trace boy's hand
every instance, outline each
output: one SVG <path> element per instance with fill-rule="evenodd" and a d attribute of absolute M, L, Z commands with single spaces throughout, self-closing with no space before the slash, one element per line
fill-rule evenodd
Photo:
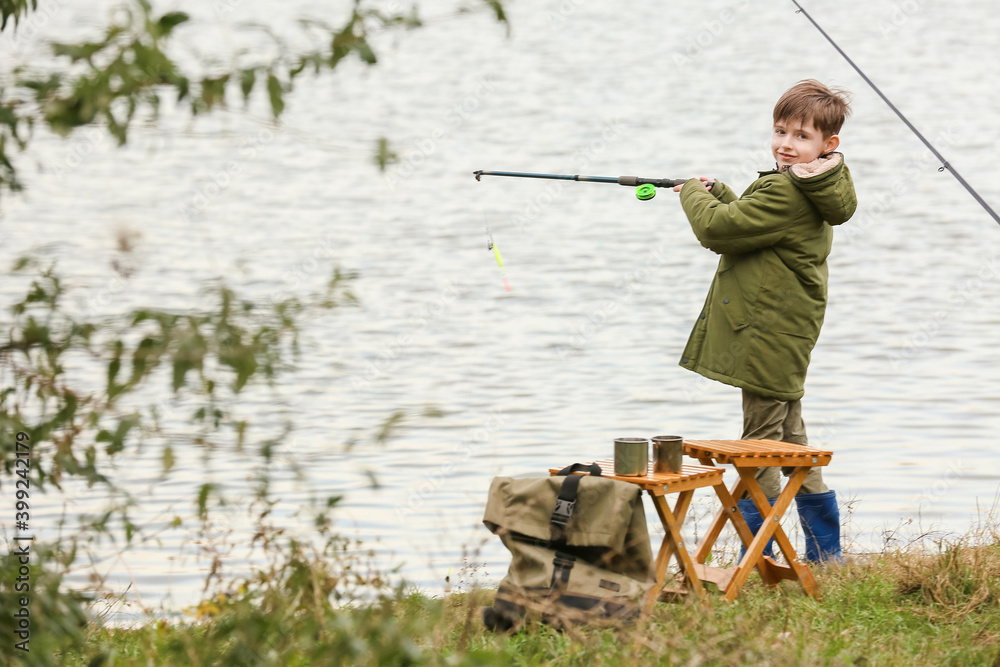
<path fill-rule="evenodd" d="M 708 177 L 699 177 L 699 181 L 701 182 L 702 186 L 706 188 L 707 191 L 711 191 L 712 187 L 711 185 L 706 185 L 706 183 L 711 183 L 713 186 L 717 179 Z M 681 184 L 674 187 L 673 190 L 678 193 L 683 187 L 684 184 Z"/>

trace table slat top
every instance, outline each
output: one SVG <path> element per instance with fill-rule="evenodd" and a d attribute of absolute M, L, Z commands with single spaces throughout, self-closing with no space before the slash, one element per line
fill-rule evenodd
<path fill-rule="evenodd" d="M 664 486 L 670 487 L 682 483 L 694 483 L 690 486 L 710 486 L 721 481 L 723 474 L 723 468 L 693 464 L 683 464 L 680 473 L 660 473 L 654 472 L 652 460 L 648 464 L 646 475 L 630 476 L 620 476 L 614 474 L 614 460 L 609 458 L 594 461 L 601 469 L 603 477 L 631 483 L 638 484 L 644 488 Z M 549 468 L 550 475 L 556 475 L 562 468 Z"/>
<path fill-rule="evenodd" d="M 684 440 L 684 451 L 688 456 L 717 458 L 722 457 L 727 459 L 740 458 L 785 457 L 830 457 L 834 452 L 796 444 L 771 440 Z"/>

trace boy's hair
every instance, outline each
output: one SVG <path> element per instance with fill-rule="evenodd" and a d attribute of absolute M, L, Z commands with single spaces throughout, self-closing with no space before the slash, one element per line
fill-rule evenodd
<path fill-rule="evenodd" d="M 824 139 L 839 133 L 845 119 L 851 113 L 849 92 L 838 88 L 831 89 L 814 79 L 807 79 L 799 82 L 784 93 L 774 107 L 773 122 L 798 120 L 804 123 L 811 121 L 817 130 L 822 132 Z"/>

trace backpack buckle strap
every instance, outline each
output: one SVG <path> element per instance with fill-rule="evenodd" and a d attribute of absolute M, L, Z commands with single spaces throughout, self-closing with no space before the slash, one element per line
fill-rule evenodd
<path fill-rule="evenodd" d="M 579 486 L 583 478 L 578 475 L 569 475 L 563 481 L 550 518 L 551 541 L 555 542 L 564 540 L 567 526 L 575 510 Z"/>
<path fill-rule="evenodd" d="M 576 500 L 569 500 L 557 498 L 550 520 L 552 524 L 559 527 L 560 530 L 564 530 L 573 514 L 576 504 Z"/>
<path fill-rule="evenodd" d="M 550 588 L 557 589 L 563 589 L 568 583 L 570 573 L 575 563 L 576 559 L 575 555 L 557 551 L 553 560 L 553 573 Z"/>

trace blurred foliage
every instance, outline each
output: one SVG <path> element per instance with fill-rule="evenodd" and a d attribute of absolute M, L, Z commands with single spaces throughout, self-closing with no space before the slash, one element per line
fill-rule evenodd
<path fill-rule="evenodd" d="M 388 166 L 398 163 L 400 157 L 390 147 L 389 141 L 384 137 L 380 137 L 377 141 L 376 150 L 374 160 L 380 171 L 384 172 Z"/>
<path fill-rule="evenodd" d="M 12 319 L 0 335 L 0 463 L 8 474 L 12 471 L 14 434 L 23 430 L 35 445 L 31 481 L 42 491 L 48 483 L 59 487 L 66 475 L 114 488 L 101 461 L 112 460 L 151 434 L 169 443 L 178 436 L 209 449 L 225 441 L 242 450 L 247 440 L 248 421 L 238 415 L 238 399 L 249 385 L 272 383 L 298 348 L 298 320 L 307 309 L 327 309 L 356 302 L 347 285 L 355 275 L 335 269 L 324 294 L 254 302 L 240 297 L 221 280 L 207 288 L 206 297 L 213 306 L 202 310 L 139 309 L 111 318 L 75 316 L 66 308 L 67 286 L 53 265 L 44 267 L 25 257 L 13 269 L 37 272 L 24 298 L 10 307 Z M 239 99 L 245 103 L 260 88 L 276 120 L 284 110 L 286 97 L 306 69 L 318 75 L 353 57 L 371 66 L 378 60 L 369 39 L 374 30 L 421 27 L 416 5 L 406 11 L 384 11 L 354 0 L 345 23 L 335 26 L 313 19 L 300 20 L 301 28 L 324 36 L 318 48 L 297 52 L 264 25 L 241 24 L 245 30 L 263 31 L 275 42 L 277 55 L 262 63 L 259 54 L 238 53 L 228 70 L 205 64 L 197 75 L 178 63 L 192 61 L 171 49 L 171 40 L 193 22 L 183 11 L 156 12 L 148 0 L 131 0 L 96 37 L 81 42 L 51 42 L 52 62 L 0 73 L 0 137 L 0 191 L 21 188 L 10 151 L 27 149 L 33 126 L 42 125 L 63 137 L 84 126 L 104 127 L 121 145 L 127 143 L 129 127 L 142 109 L 155 121 L 162 95 L 172 94 L 193 115 L 210 113 Z M 18 30 L 38 7 L 32 0 L 0 0 L 4 29 Z M 203 485 L 197 499 L 198 514 L 205 520 L 213 486 Z M 137 531 L 127 516 L 127 503 L 117 506 L 127 542 Z M 99 390 L 80 379 L 99 366 L 105 385 Z M 174 468 L 175 454 L 168 443 L 161 457 L 164 477 Z M 480 0 L 480 6 L 506 22 L 502 7 L 496 0 Z M 379 441 L 388 438 L 402 416 L 394 413 L 379 432 Z M 263 459 L 268 459 L 276 438 L 288 433 L 289 426 L 259 447 Z M 90 527 L 105 531 L 109 513 L 96 518 Z M 383 161 L 395 159 L 384 139 L 379 145 Z M 180 423 L 198 432 L 170 433 Z M 148 401 L 166 391 L 171 398 Z"/>
<path fill-rule="evenodd" d="M 0 555 L 0 599 L 4 610 L 0 617 L 0 635 L 5 639 L 0 644 L 0 664 L 24 664 L 52 667 L 65 665 L 60 653 L 81 649 L 85 639 L 85 628 L 89 619 L 85 609 L 88 598 L 81 594 L 61 590 L 62 579 L 68 565 L 67 552 L 57 554 L 43 547 L 31 544 L 30 573 L 25 576 L 22 563 L 14 552 L 17 545 Z M 27 630 L 18 627 L 21 618 L 27 618 L 30 625 Z M 26 652 L 15 645 L 25 641 Z M 30 579 L 30 589 L 23 588 L 25 581 Z M 24 632 L 28 635 L 18 636 L 17 631 Z M 28 602 L 23 611 L 21 602 Z"/>
<path fill-rule="evenodd" d="M 9 20 L 12 19 L 15 26 L 19 23 L 21 16 L 31 10 L 37 9 L 37 0 L 0 0 L 0 31 L 6 28 Z"/>
<path fill-rule="evenodd" d="M 89 486 L 99 483 L 113 489 L 114 483 L 102 471 L 104 462 L 125 451 L 127 442 L 153 435 L 169 442 L 181 437 L 196 445 L 211 448 L 228 441 L 239 451 L 245 444 L 247 422 L 239 415 L 238 398 L 253 383 L 271 384 L 298 343 L 297 319 L 308 309 L 328 309 L 355 300 L 347 286 L 354 275 L 336 270 L 324 293 L 260 303 L 244 300 L 222 282 L 207 287 L 204 298 L 212 305 L 204 311 L 140 308 L 115 318 L 90 318 L 73 315 L 63 306 L 68 292 L 53 266 L 39 268 L 33 260 L 21 260 L 15 268 L 20 271 L 33 268 L 38 271 L 23 299 L 11 307 L 12 321 L 0 340 L 0 373 L 4 388 L 0 393 L 0 461 L 8 474 L 13 471 L 15 435 L 24 431 L 35 445 L 30 483 L 42 492 L 49 483 L 59 487 L 65 475 L 82 476 Z M 131 398 L 134 394 L 155 395 L 165 383 L 172 398 L 145 406 Z M 80 368 L 100 369 L 106 383 L 96 388 Z M 163 473 L 168 474 L 173 465 L 173 448 L 166 447 L 163 456 Z M 124 509 L 119 507 L 127 540 L 135 533 Z M 199 492 L 199 513 L 204 519 L 207 490 Z M 187 414 L 165 414 L 179 410 L 179 405 L 186 405 Z M 105 528 L 108 516 L 92 527 Z"/>
<path fill-rule="evenodd" d="M 14 469 L 16 433 L 26 432 L 32 444 L 28 481 L 34 494 L 55 488 L 100 486 L 106 505 L 93 515 L 82 517 L 79 532 L 64 532 L 60 519 L 58 543 L 33 545 L 30 603 L 33 632 L 30 657 L 13 653 L 11 614 L 0 620 L 0 664 L 16 655 L 28 664 L 65 664 L 65 654 L 81 648 L 87 616 L 85 596 L 60 590 L 62 577 L 78 559 L 81 544 L 107 537 L 116 544 L 156 538 L 157 533 L 132 521 L 128 512 L 137 502 L 115 483 L 145 441 L 161 443 L 162 480 L 173 472 L 177 458 L 173 446 L 196 447 L 207 457 L 220 445 L 253 452 L 257 473 L 246 499 L 257 513 L 253 543 L 273 554 L 284 529 L 266 523 L 277 501 L 268 494 L 275 468 L 299 472 L 294 461 L 275 462 L 275 452 L 294 426 L 287 424 L 265 438 L 252 435 L 244 401 L 248 393 L 271 391 L 298 351 L 300 321 L 320 311 L 357 303 L 349 288 L 356 275 L 335 268 L 323 292 L 253 301 L 219 280 L 205 286 L 199 308 L 140 307 L 118 315 L 81 314 L 71 305 L 72 279 L 60 275 L 55 266 L 27 257 L 17 261 L 11 273 L 34 272 L 24 296 L 6 308 L 0 333 L 0 461 L 5 485 Z M 130 126 L 139 118 L 156 121 L 164 95 L 175 98 L 183 112 L 198 116 L 259 96 L 277 121 L 304 71 L 320 75 L 353 58 L 369 66 L 378 60 L 369 38 L 375 30 L 420 28 L 417 9 L 384 12 L 355 0 L 345 23 L 335 26 L 311 19 L 299 22 L 303 30 L 323 35 L 317 48 L 297 51 L 262 24 L 241 29 L 266 32 L 275 43 L 275 57 L 240 52 L 228 66 L 202 63 L 177 48 L 177 34 L 191 27 L 192 17 L 181 11 L 156 12 L 148 0 L 134 0 L 95 36 L 83 41 L 49 43 L 52 60 L 12 70 L 0 62 L 0 194 L 21 190 L 14 154 L 29 150 L 33 131 L 42 126 L 64 138 L 85 127 L 105 129 L 121 145 L 128 143 Z M 307 608 L 330 610 L 330 599 L 352 599 L 357 589 L 383 591 L 385 583 L 379 576 L 343 566 L 345 543 L 328 534 L 339 496 L 297 510 L 313 512 L 312 526 L 327 539 L 326 550 L 309 560 L 296 542 L 282 551 L 279 565 L 235 595 L 226 594 L 198 612 L 234 621 L 217 627 L 231 664 L 238 664 L 256 646 L 279 640 L 262 633 L 270 604 L 291 623 Z M 206 584 L 222 581 L 223 545 L 213 542 L 213 508 L 225 503 L 220 486 L 208 479 L 196 487 L 192 506 L 201 524 L 198 544 L 213 560 Z M 0 0 L 0 30 L 16 35 L 38 8 L 36 0 Z M 0 563 L 0 588 L 5 612 L 15 609 L 16 557 L 4 556 Z M 197 645 L 176 642 L 164 650 L 172 664 L 192 664 Z M 376 441 L 386 440 L 399 425 L 403 414 L 393 413 L 377 433 Z M 479 0 L 503 23 L 507 19 L 498 0 Z M 111 266 L 126 279 L 138 268 L 115 259 Z M 339 570 L 323 570 L 323 560 L 339 549 Z M 114 650 L 94 657 L 92 665 L 116 663 Z M 396 159 L 384 139 L 378 146 L 384 163 Z M 160 532 L 183 525 L 182 517 L 163 520 Z M 387 644 L 386 655 L 406 655 L 409 639 L 402 650 Z M 126 255 L 134 245 L 126 238 L 118 249 Z M 104 581 L 94 572 L 94 590 L 100 591 Z"/>
<path fill-rule="evenodd" d="M 272 115 L 276 120 L 285 110 L 285 99 L 303 72 L 323 73 L 354 57 L 371 66 L 378 60 L 369 38 L 375 32 L 388 29 L 412 29 L 422 26 L 415 4 L 409 11 L 385 11 L 368 6 L 363 0 L 355 0 L 345 24 L 337 26 L 311 18 L 299 21 L 303 30 L 321 33 L 321 47 L 298 52 L 265 25 L 245 25 L 244 29 L 263 31 L 274 42 L 278 56 L 261 63 L 259 54 L 238 54 L 236 63 L 227 67 L 204 65 L 198 73 L 182 67 L 170 49 L 172 37 L 191 23 L 191 17 L 182 11 L 154 12 L 149 0 L 134 0 L 96 39 L 80 42 L 50 44 L 56 67 L 48 67 L 41 73 L 22 68 L 9 73 L 14 83 L 3 88 L 8 73 L 0 71 L 0 192 L 22 188 L 11 154 L 12 149 L 25 150 L 33 125 L 39 121 L 61 136 L 68 136 L 74 129 L 96 123 L 105 126 L 119 144 L 126 144 L 129 128 L 138 113 L 145 110 L 155 119 L 163 95 L 172 95 L 195 115 L 204 114 L 240 98 L 246 104 L 256 88 L 265 91 Z M 34 0 L 0 0 L 3 25 L 16 27 L 35 6 Z M 500 0 L 480 0 L 481 5 L 506 24 L 507 18 Z"/>
<path fill-rule="evenodd" d="M 970 535 L 929 554 L 924 548 L 855 557 L 850 564 L 818 566 L 813 571 L 824 595 L 809 598 L 794 581 L 770 587 L 753 575 L 733 605 L 713 593 L 705 603 L 659 603 L 632 627 L 566 627 L 562 632 L 533 618 L 514 634 L 488 632 L 481 621 L 481 607 L 492 604 L 495 592 L 477 588 L 476 566 L 470 563 L 457 577 L 461 583 L 441 600 L 387 586 L 359 550 L 336 538 L 320 550 L 309 550 L 296 543 L 276 554 L 267 567 L 203 598 L 182 623 L 148 623 L 136 628 L 90 628 L 85 646 L 62 655 L 66 667 L 94 665 L 248 665 L 417 666 L 548 665 L 594 667 L 629 665 L 880 665 L 906 667 L 914 665 L 996 665 L 1000 649 L 996 597 L 1000 579 L 1000 535 L 993 526 L 992 535 Z M 364 604 L 342 604 L 356 599 L 361 590 L 376 591 Z"/>

